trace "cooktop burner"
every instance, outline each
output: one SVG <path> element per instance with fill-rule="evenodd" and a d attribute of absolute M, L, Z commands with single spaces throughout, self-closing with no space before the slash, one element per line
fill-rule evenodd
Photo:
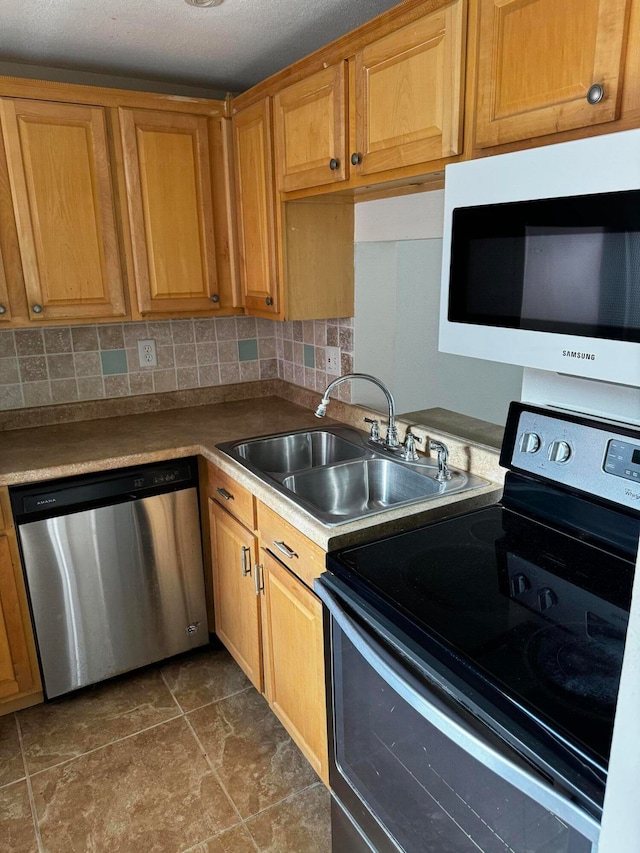
<path fill-rule="evenodd" d="M 585 631 L 584 623 L 573 623 L 568 625 L 550 626 L 536 633 L 529 642 L 526 650 L 529 661 L 536 675 L 542 678 L 551 687 L 561 692 L 563 698 L 575 696 L 588 701 L 584 707 L 586 713 L 591 712 L 600 716 L 610 714 L 617 698 L 624 647 L 624 636 L 609 628 L 594 636 L 589 636 Z"/>

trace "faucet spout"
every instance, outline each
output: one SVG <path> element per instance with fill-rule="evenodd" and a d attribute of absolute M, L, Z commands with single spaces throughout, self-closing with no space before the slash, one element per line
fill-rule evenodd
<path fill-rule="evenodd" d="M 388 425 L 385 439 L 383 443 L 386 447 L 393 448 L 397 448 L 399 444 L 395 419 L 395 403 L 392 394 L 386 385 L 380 380 L 372 375 L 361 373 L 355 373 L 351 374 L 346 374 L 337 378 L 330 383 L 325 390 L 322 399 L 315 412 L 316 417 L 320 418 L 325 416 L 329 402 L 330 395 L 335 388 L 342 383 L 348 380 L 360 379 L 370 381 L 382 390 L 386 397 L 388 406 Z"/>

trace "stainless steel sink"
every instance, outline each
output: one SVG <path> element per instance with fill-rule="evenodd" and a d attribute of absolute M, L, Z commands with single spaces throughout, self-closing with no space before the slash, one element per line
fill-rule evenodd
<path fill-rule="evenodd" d="M 403 461 L 371 442 L 366 434 L 349 427 L 338 425 L 224 443 L 217 447 L 324 523 L 332 526 L 392 509 L 487 485 L 487 480 L 451 468 L 451 479 L 443 483 L 436 480 L 437 466 L 434 460 L 423 458 L 417 463 Z"/>
<path fill-rule="evenodd" d="M 403 504 L 443 492 L 442 484 L 400 464 L 386 459 L 366 459 L 361 461 L 349 462 L 316 469 L 286 477 L 282 482 L 285 487 L 329 517 L 340 520 L 359 517 L 400 504 Z"/>
<path fill-rule="evenodd" d="M 236 453 L 257 468 L 265 472 L 283 474 L 364 457 L 367 452 L 364 448 L 324 429 L 317 431 L 310 431 L 250 440 L 236 444 L 235 449 Z"/>

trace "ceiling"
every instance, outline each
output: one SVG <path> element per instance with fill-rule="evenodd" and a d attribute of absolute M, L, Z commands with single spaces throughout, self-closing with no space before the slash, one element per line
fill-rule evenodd
<path fill-rule="evenodd" d="M 0 35 L 0 59 L 7 63 L 18 63 L 171 82 L 226 91 L 240 92 L 398 3 L 400 0 L 225 0 L 217 7 L 199 8 L 190 6 L 183 0 L 38 0 L 30 3 L 0 0 L 2 23 Z"/>

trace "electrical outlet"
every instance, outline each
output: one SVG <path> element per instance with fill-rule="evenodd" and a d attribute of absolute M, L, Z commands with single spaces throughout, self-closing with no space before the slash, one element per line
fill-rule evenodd
<path fill-rule="evenodd" d="M 157 362 L 156 345 L 155 340 L 150 339 L 148 340 L 139 340 L 138 345 L 139 363 L 141 367 L 157 367 Z"/>
<path fill-rule="evenodd" d="M 341 364 L 340 347 L 326 347 L 326 373 L 334 375 L 339 375 L 340 373 Z"/>

